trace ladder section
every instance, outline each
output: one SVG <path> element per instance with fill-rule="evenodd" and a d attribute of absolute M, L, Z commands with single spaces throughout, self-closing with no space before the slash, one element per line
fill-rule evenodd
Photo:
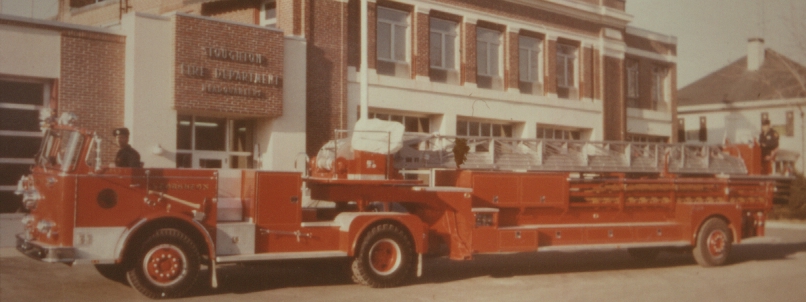
<path fill-rule="evenodd" d="M 515 171 L 549 171 L 594 172 L 656 173 L 662 172 L 667 163 L 669 172 L 683 174 L 747 174 L 747 170 L 743 161 L 739 158 L 723 153 L 720 147 L 698 144 L 677 144 L 634 142 L 558 140 L 550 139 L 524 139 L 481 137 L 444 136 L 417 133 L 405 133 L 403 147 L 395 156 L 394 162 L 397 169 L 408 170 L 439 168 L 455 168 L 453 149 L 457 138 L 465 139 L 470 150 L 462 167 L 468 169 L 508 170 Z"/>

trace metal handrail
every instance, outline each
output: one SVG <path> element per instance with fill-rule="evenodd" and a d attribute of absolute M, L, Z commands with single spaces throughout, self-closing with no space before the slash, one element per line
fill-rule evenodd
<path fill-rule="evenodd" d="M 721 147 L 694 143 L 681 143 L 677 144 L 661 143 L 610 141 L 595 141 L 485 137 L 455 136 L 415 133 L 404 133 L 404 147 L 395 157 L 395 167 L 401 169 L 455 168 L 452 151 L 453 145 L 457 138 L 465 139 L 470 148 L 464 168 L 499 170 L 606 172 L 637 172 L 660 173 L 668 163 L 669 172 L 688 174 L 748 174 L 744 163 L 740 158 L 721 152 Z"/>

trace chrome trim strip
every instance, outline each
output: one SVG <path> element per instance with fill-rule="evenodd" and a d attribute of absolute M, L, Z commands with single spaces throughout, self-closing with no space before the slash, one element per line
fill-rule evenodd
<path fill-rule="evenodd" d="M 665 247 L 686 247 L 691 246 L 691 243 L 686 241 L 674 241 L 670 242 L 661 242 L 639 243 L 624 243 L 602 244 L 589 244 L 579 245 L 557 246 L 552 246 L 538 247 L 537 251 L 572 251 L 595 250 L 623 249 L 628 248 Z"/>
<path fill-rule="evenodd" d="M 654 227 L 661 226 L 680 226 L 680 223 L 674 222 L 637 222 L 633 223 L 603 223 L 599 224 L 595 223 L 587 224 L 557 224 L 535 225 L 527 225 L 508 227 L 502 227 L 498 230 L 522 230 L 537 229 L 560 228 L 577 228 L 594 227 L 598 228 L 611 227 L 633 227 L 650 226 Z"/>
<path fill-rule="evenodd" d="M 216 257 L 216 262 L 223 263 L 250 261 L 273 260 L 303 259 L 324 258 L 328 258 L 347 257 L 347 253 L 342 251 L 318 251 L 314 252 L 292 252 L 272 253 L 268 253 L 248 255 L 244 255 L 226 256 Z"/>

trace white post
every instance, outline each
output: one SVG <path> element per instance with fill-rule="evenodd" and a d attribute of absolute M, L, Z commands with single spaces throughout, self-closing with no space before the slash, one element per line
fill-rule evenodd
<path fill-rule="evenodd" d="M 361 43 L 360 47 L 361 51 L 360 74 L 360 112 L 361 114 L 359 119 L 368 119 L 368 88 L 367 84 L 368 76 L 368 24 L 367 0 L 361 0 L 360 19 L 361 27 Z"/>

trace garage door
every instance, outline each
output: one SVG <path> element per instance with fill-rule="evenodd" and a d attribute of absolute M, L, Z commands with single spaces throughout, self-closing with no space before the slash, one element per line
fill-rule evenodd
<path fill-rule="evenodd" d="M 49 84 L 35 81 L 15 80 L 6 80 L 0 79 L 0 172 L 0 212 L 5 213 L 14 212 L 20 209 L 21 202 L 20 197 L 13 194 L 17 182 L 22 175 L 29 173 L 30 166 L 34 163 L 33 158 L 38 150 L 42 135 L 39 125 L 39 111 L 45 106 L 49 96 Z"/>

